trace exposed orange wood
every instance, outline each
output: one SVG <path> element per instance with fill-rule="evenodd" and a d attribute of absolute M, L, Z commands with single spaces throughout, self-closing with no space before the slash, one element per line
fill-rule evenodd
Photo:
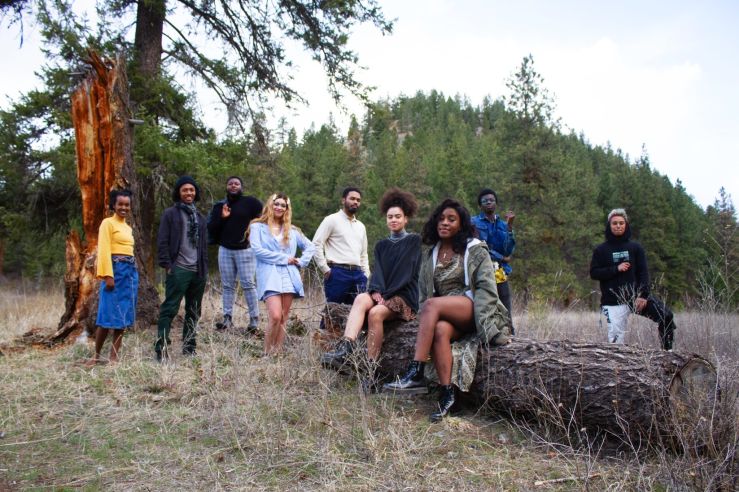
<path fill-rule="evenodd" d="M 97 301 L 97 282 L 95 276 L 95 264 L 98 227 L 108 213 L 108 196 L 111 189 L 128 187 L 128 180 L 124 177 L 131 169 L 131 130 L 129 126 L 127 84 L 125 73 L 125 62 L 121 56 L 116 60 L 105 59 L 93 52 L 89 52 L 90 71 L 71 95 L 73 124 L 75 130 L 78 179 L 82 201 L 82 228 L 85 236 L 81 239 L 76 231 L 71 231 L 66 242 L 67 273 L 65 277 L 66 310 L 56 331 L 49 339 L 49 343 L 57 343 L 68 339 L 86 330 L 89 334 L 94 331 L 95 308 Z"/>

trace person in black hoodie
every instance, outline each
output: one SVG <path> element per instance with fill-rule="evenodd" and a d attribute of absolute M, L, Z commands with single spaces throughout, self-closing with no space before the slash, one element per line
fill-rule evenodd
<path fill-rule="evenodd" d="M 608 324 L 608 342 L 623 344 L 629 312 L 634 312 L 658 323 L 658 327 L 661 344 L 664 350 L 672 350 L 675 326 L 673 313 L 663 302 L 650 294 L 648 269 L 645 252 L 641 245 L 631 240 L 631 232 L 627 215 L 624 209 L 614 209 L 608 215 L 605 231 L 606 241 L 595 248 L 591 261 L 590 274 L 591 278 L 600 282 L 601 296 L 601 308 Z"/>
<path fill-rule="evenodd" d="M 232 318 L 237 276 L 240 282 L 248 308 L 250 320 L 246 333 L 256 333 L 259 322 L 259 309 L 255 279 L 256 259 L 245 233 L 252 220 L 260 217 L 263 204 L 254 196 L 242 196 L 243 184 L 239 176 L 232 176 L 227 179 L 225 199 L 215 203 L 208 218 L 208 231 L 211 241 L 219 244 L 218 261 L 223 292 L 222 297 L 223 321 L 216 323 L 216 330 L 229 330 L 233 327 Z"/>

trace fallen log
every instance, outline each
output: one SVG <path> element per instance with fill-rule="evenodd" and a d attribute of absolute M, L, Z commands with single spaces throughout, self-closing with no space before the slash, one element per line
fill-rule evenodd
<path fill-rule="evenodd" d="M 539 341 L 514 337 L 509 345 L 497 348 L 480 346 L 474 380 L 469 392 L 462 394 L 463 398 L 484 413 L 500 414 L 557 425 L 565 432 L 597 431 L 634 439 L 669 438 L 678 426 L 701 422 L 701 418 L 709 415 L 718 392 L 715 368 L 708 361 L 697 355 L 646 349 L 637 346 L 561 341 Z M 413 355 L 418 322 L 393 321 L 386 324 L 380 371 L 385 378 L 392 378 L 404 372 Z M 324 313 L 325 323 L 330 333 L 341 334 L 350 306 L 329 303 Z"/>

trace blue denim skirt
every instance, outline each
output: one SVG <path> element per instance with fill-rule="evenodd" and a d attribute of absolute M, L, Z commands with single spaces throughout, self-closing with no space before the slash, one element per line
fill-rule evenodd
<path fill-rule="evenodd" d="M 139 278 L 135 263 L 123 262 L 113 262 L 113 267 L 115 286 L 113 290 L 109 291 L 105 288 L 105 280 L 100 283 L 99 298 L 96 325 L 107 329 L 124 329 L 134 324 L 136 308 Z"/>

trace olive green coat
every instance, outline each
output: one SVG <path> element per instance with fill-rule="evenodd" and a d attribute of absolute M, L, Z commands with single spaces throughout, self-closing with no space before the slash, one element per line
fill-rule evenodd
<path fill-rule="evenodd" d="M 473 299 L 473 309 L 476 331 L 452 343 L 453 362 L 452 369 L 452 382 L 463 391 L 468 391 L 474 377 L 478 349 L 480 344 L 487 345 L 490 340 L 501 331 L 507 332 L 507 310 L 498 297 L 495 275 L 495 266 L 490 257 L 487 244 L 476 239 L 472 239 L 468 243 L 465 259 L 466 278 L 468 290 L 467 295 Z M 434 283 L 433 279 L 436 257 L 437 247 L 423 249 L 419 278 L 420 296 L 420 305 L 429 298 L 434 297 Z M 433 365 L 429 364 L 426 368 L 426 378 L 439 382 Z"/>

